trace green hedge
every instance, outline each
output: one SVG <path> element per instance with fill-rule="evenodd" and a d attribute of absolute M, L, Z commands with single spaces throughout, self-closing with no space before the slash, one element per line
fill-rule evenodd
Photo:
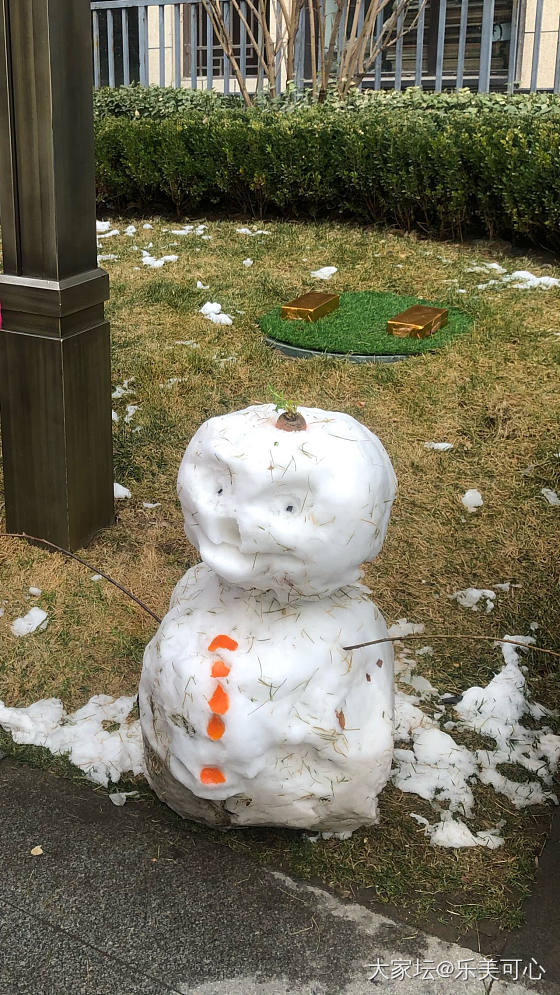
<path fill-rule="evenodd" d="M 290 96 L 246 110 L 237 99 L 199 93 L 131 87 L 95 94 L 98 199 L 101 205 L 147 211 L 173 208 L 179 216 L 209 209 L 260 216 L 311 217 L 343 216 L 456 237 L 473 230 L 507 238 L 519 236 L 556 248 L 560 243 L 560 99 L 551 95 L 480 96 L 464 91 L 456 95 L 428 95 L 415 90 L 399 94 L 357 95 L 344 107 L 332 100 L 318 107 Z"/>

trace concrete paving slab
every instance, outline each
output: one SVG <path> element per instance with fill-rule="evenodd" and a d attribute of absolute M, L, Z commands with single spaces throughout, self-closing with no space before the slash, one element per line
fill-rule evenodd
<path fill-rule="evenodd" d="M 6 759 L 0 765 L 0 980 L 0 995 L 77 995 L 129 995 L 174 992 L 185 995 L 366 995 L 372 992 L 477 995 L 526 995 L 525 987 L 483 979 L 484 957 L 462 947 L 429 936 L 413 928 L 259 866 L 242 854 L 154 816 L 153 810 L 135 802 L 116 809 L 104 793 Z M 37 845 L 43 855 L 30 854 Z"/>

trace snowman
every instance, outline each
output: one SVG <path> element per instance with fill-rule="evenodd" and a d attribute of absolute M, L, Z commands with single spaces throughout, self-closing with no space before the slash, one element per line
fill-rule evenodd
<path fill-rule="evenodd" d="M 389 776 L 393 745 L 393 654 L 390 642 L 352 651 L 344 647 L 387 637 L 386 623 L 361 582 L 361 563 L 376 558 L 383 544 L 397 483 L 389 457 L 378 438 L 348 414 L 305 408 L 281 414 L 272 404 L 249 407 L 205 422 L 190 441 L 179 470 L 178 488 L 188 540 L 199 550 L 202 562 L 185 573 L 172 594 L 170 609 L 145 651 L 139 698 L 148 780 L 158 796 L 183 817 L 222 827 L 255 825 L 286 826 L 343 835 L 378 820 L 378 796 Z"/>

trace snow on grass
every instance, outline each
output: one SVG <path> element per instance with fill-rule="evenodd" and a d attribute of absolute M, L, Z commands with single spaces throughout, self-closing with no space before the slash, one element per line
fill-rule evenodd
<path fill-rule="evenodd" d="M 98 233 L 97 236 L 98 240 L 120 235 L 120 229 L 110 229 L 112 230 L 103 231 L 103 233 Z"/>
<path fill-rule="evenodd" d="M 139 405 L 129 404 L 126 407 L 126 413 L 124 419 L 125 423 L 129 424 L 137 411 L 139 409 Z"/>
<path fill-rule="evenodd" d="M 203 290 L 209 289 L 209 285 L 206 285 L 201 282 L 203 281 L 197 280 L 196 287 L 198 289 L 205 289 Z"/>
<path fill-rule="evenodd" d="M 101 221 L 97 220 L 96 223 L 96 232 L 99 236 L 99 234 L 108 232 L 111 228 L 111 221 Z"/>
<path fill-rule="evenodd" d="M 203 235 L 207 228 L 207 225 L 201 224 L 197 226 L 187 224 L 181 229 L 172 229 L 171 232 L 173 235 L 184 236 L 192 234 L 199 235 Z"/>
<path fill-rule="evenodd" d="M 242 261 L 242 265 L 248 268 L 249 267 L 253 266 L 253 261 L 249 256 Z"/>
<path fill-rule="evenodd" d="M 114 481 L 114 500 L 124 500 L 128 499 L 132 497 L 130 490 L 122 485 Z"/>
<path fill-rule="evenodd" d="M 130 237 L 134 235 L 134 233 L 135 235 L 137 230 L 135 226 L 131 224 L 124 230 L 124 234 Z"/>
<path fill-rule="evenodd" d="M 311 272 L 311 276 L 314 278 L 324 280 L 330 280 L 334 274 L 338 271 L 336 266 L 326 266 Z"/>
<path fill-rule="evenodd" d="M 0 725 L 10 733 L 15 743 L 45 747 L 55 755 L 64 755 L 91 780 L 106 787 L 110 782 L 117 783 L 124 773 L 142 774 L 144 770 L 142 739 L 139 721 L 128 721 L 137 696 L 115 698 L 105 695 L 97 695 L 75 713 L 67 714 L 61 701 L 55 698 L 41 700 L 25 708 L 8 708 L 0 701 Z"/>
<path fill-rule="evenodd" d="M 456 600 L 458 604 L 465 608 L 475 611 L 479 611 L 481 607 L 480 602 L 486 600 L 485 611 L 487 613 L 491 612 L 495 606 L 496 592 L 489 589 L 479 589 L 472 587 L 464 589 L 455 591 L 449 596 L 451 600 Z"/>
<path fill-rule="evenodd" d="M 504 665 L 486 686 L 468 688 L 459 699 L 449 698 L 446 704 L 453 705 L 458 720 L 445 722 L 443 730 L 438 726 L 443 710 L 432 717 L 419 706 L 435 691 L 429 681 L 427 691 L 421 682 L 416 686 L 417 696 L 402 691 L 401 684 L 414 687 L 416 660 L 410 649 L 401 643 L 395 644 L 395 673 L 397 684 L 395 703 L 395 739 L 397 743 L 394 756 L 393 783 L 404 792 L 416 794 L 430 802 L 441 820 L 432 824 L 421 817 L 413 815 L 424 827 L 432 845 L 452 847 L 475 846 L 498 847 L 504 841 L 497 831 L 501 826 L 475 833 L 460 819 L 471 819 L 477 816 L 472 787 L 477 781 L 490 786 L 517 808 L 558 800 L 552 789 L 554 775 L 560 763 L 560 738 L 545 724 L 537 728 L 526 728 L 521 722 L 523 715 L 529 715 L 534 726 L 552 713 L 528 697 L 524 671 L 519 662 L 523 649 L 504 642 L 498 642 Z M 479 734 L 494 740 L 496 748 L 471 750 L 455 741 L 450 733 L 454 728 Z M 403 619 L 389 631 L 394 635 L 405 635 L 422 629 Z M 513 780 L 497 768 L 512 764 L 527 775 L 525 780 Z M 521 642 L 528 647 L 535 641 L 533 636 L 503 636 Z M 416 657 L 424 655 L 418 650 Z"/>
<path fill-rule="evenodd" d="M 252 231 L 246 227 L 236 228 L 236 232 L 247 236 L 268 235 L 271 233 L 265 230 L 259 229 Z"/>
<path fill-rule="evenodd" d="M 118 259 L 117 255 L 113 254 L 97 254 L 97 262 L 98 264 L 102 262 L 109 261 L 114 261 Z"/>
<path fill-rule="evenodd" d="M 200 309 L 200 313 L 209 320 L 218 325 L 229 325 L 233 324 L 233 319 L 231 315 L 222 312 L 222 307 L 219 303 L 208 301 Z"/>
<path fill-rule="evenodd" d="M 134 393 L 134 389 L 130 385 L 133 381 L 134 377 L 123 381 L 123 385 L 117 385 L 115 389 L 112 393 L 112 399 L 119 399 L 130 394 Z"/>
<path fill-rule="evenodd" d="M 425 818 L 414 813 L 410 813 L 412 818 L 424 827 L 425 835 L 429 837 L 431 845 L 452 848 L 458 848 L 480 846 L 484 846 L 490 849 L 495 849 L 504 844 L 504 840 L 497 833 L 504 823 L 502 822 L 494 829 L 486 830 L 473 834 L 463 821 L 454 819 L 450 812 L 444 811 L 440 821 L 432 824 Z"/>
<path fill-rule="evenodd" d="M 429 450 L 444 452 L 448 451 L 454 448 L 453 444 L 448 442 L 435 442 L 429 441 L 424 443 L 424 447 Z"/>
<path fill-rule="evenodd" d="M 516 289 L 524 290 L 541 289 L 549 289 L 555 287 L 560 286 L 560 280 L 549 276 L 537 277 L 529 271 L 519 270 L 509 274 L 501 276 L 500 279 L 493 279 L 485 283 L 478 284 L 477 289 L 483 290 L 493 286 L 502 285 L 510 285 Z"/>
<path fill-rule="evenodd" d="M 161 506 L 161 502 L 143 502 L 143 507 L 147 509 L 154 509 Z"/>
<path fill-rule="evenodd" d="M 30 586 L 28 590 L 29 595 L 33 597 L 37 597 L 41 596 L 42 592 L 42 589 L 34 586 Z"/>
<path fill-rule="evenodd" d="M 166 263 L 178 261 L 178 256 L 176 254 L 164 255 L 158 259 L 151 255 L 146 250 L 142 250 L 142 261 L 143 265 L 153 268 L 161 268 Z"/>
<path fill-rule="evenodd" d="M 461 499 L 462 504 L 469 513 L 475 513 L 479 508 L 483 506 L 483 501 L 481 493 L 478 489 L 468 489 Z"/>
<path fill-rule="evenodd" d="M 556 506 L 560 506 L 560 498 L 556 492 L 549 488 L 545 487 L 541 489 L 541 493 L 549 505 Z"/>
<path fill-rule="evenodd" d="M 14 636 L 21 637 L 32 633 L 38 630 L 41 631 L 47 628 L 48 620 L 47 612 L 37 606 L 30 609 L 25 616 L 16 618 L 11 625 L 11 631 Z"/>

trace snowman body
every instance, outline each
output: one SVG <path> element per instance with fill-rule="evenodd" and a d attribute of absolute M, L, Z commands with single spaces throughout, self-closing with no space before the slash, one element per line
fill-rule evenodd
<path fill-rule="evenodd" d="M 387 454 L 375 436 L 348 415 L 301 408 L 308 428 L 294 433 L 279 430 L 273 406 L 265 405 L 209 420 L 196 434 L 186 452 L 178 478 L 187 535 L 198 547 L 204 562 L 188 571 L 175 587 L 169 611 L 145 652 L 139 699 L 148 777 L 156 793 L 182 816 L 215 825 L 278 825 L 345 833 L 377 819 L 377 798 L 389 776 L 393 742 L 393 656 L 390 642 L 351 651 L 347 647 L 387 636 L 384 620 L 360 580 L 360 564 L 380 550 L 395 492 L 395 477 Z"/>

